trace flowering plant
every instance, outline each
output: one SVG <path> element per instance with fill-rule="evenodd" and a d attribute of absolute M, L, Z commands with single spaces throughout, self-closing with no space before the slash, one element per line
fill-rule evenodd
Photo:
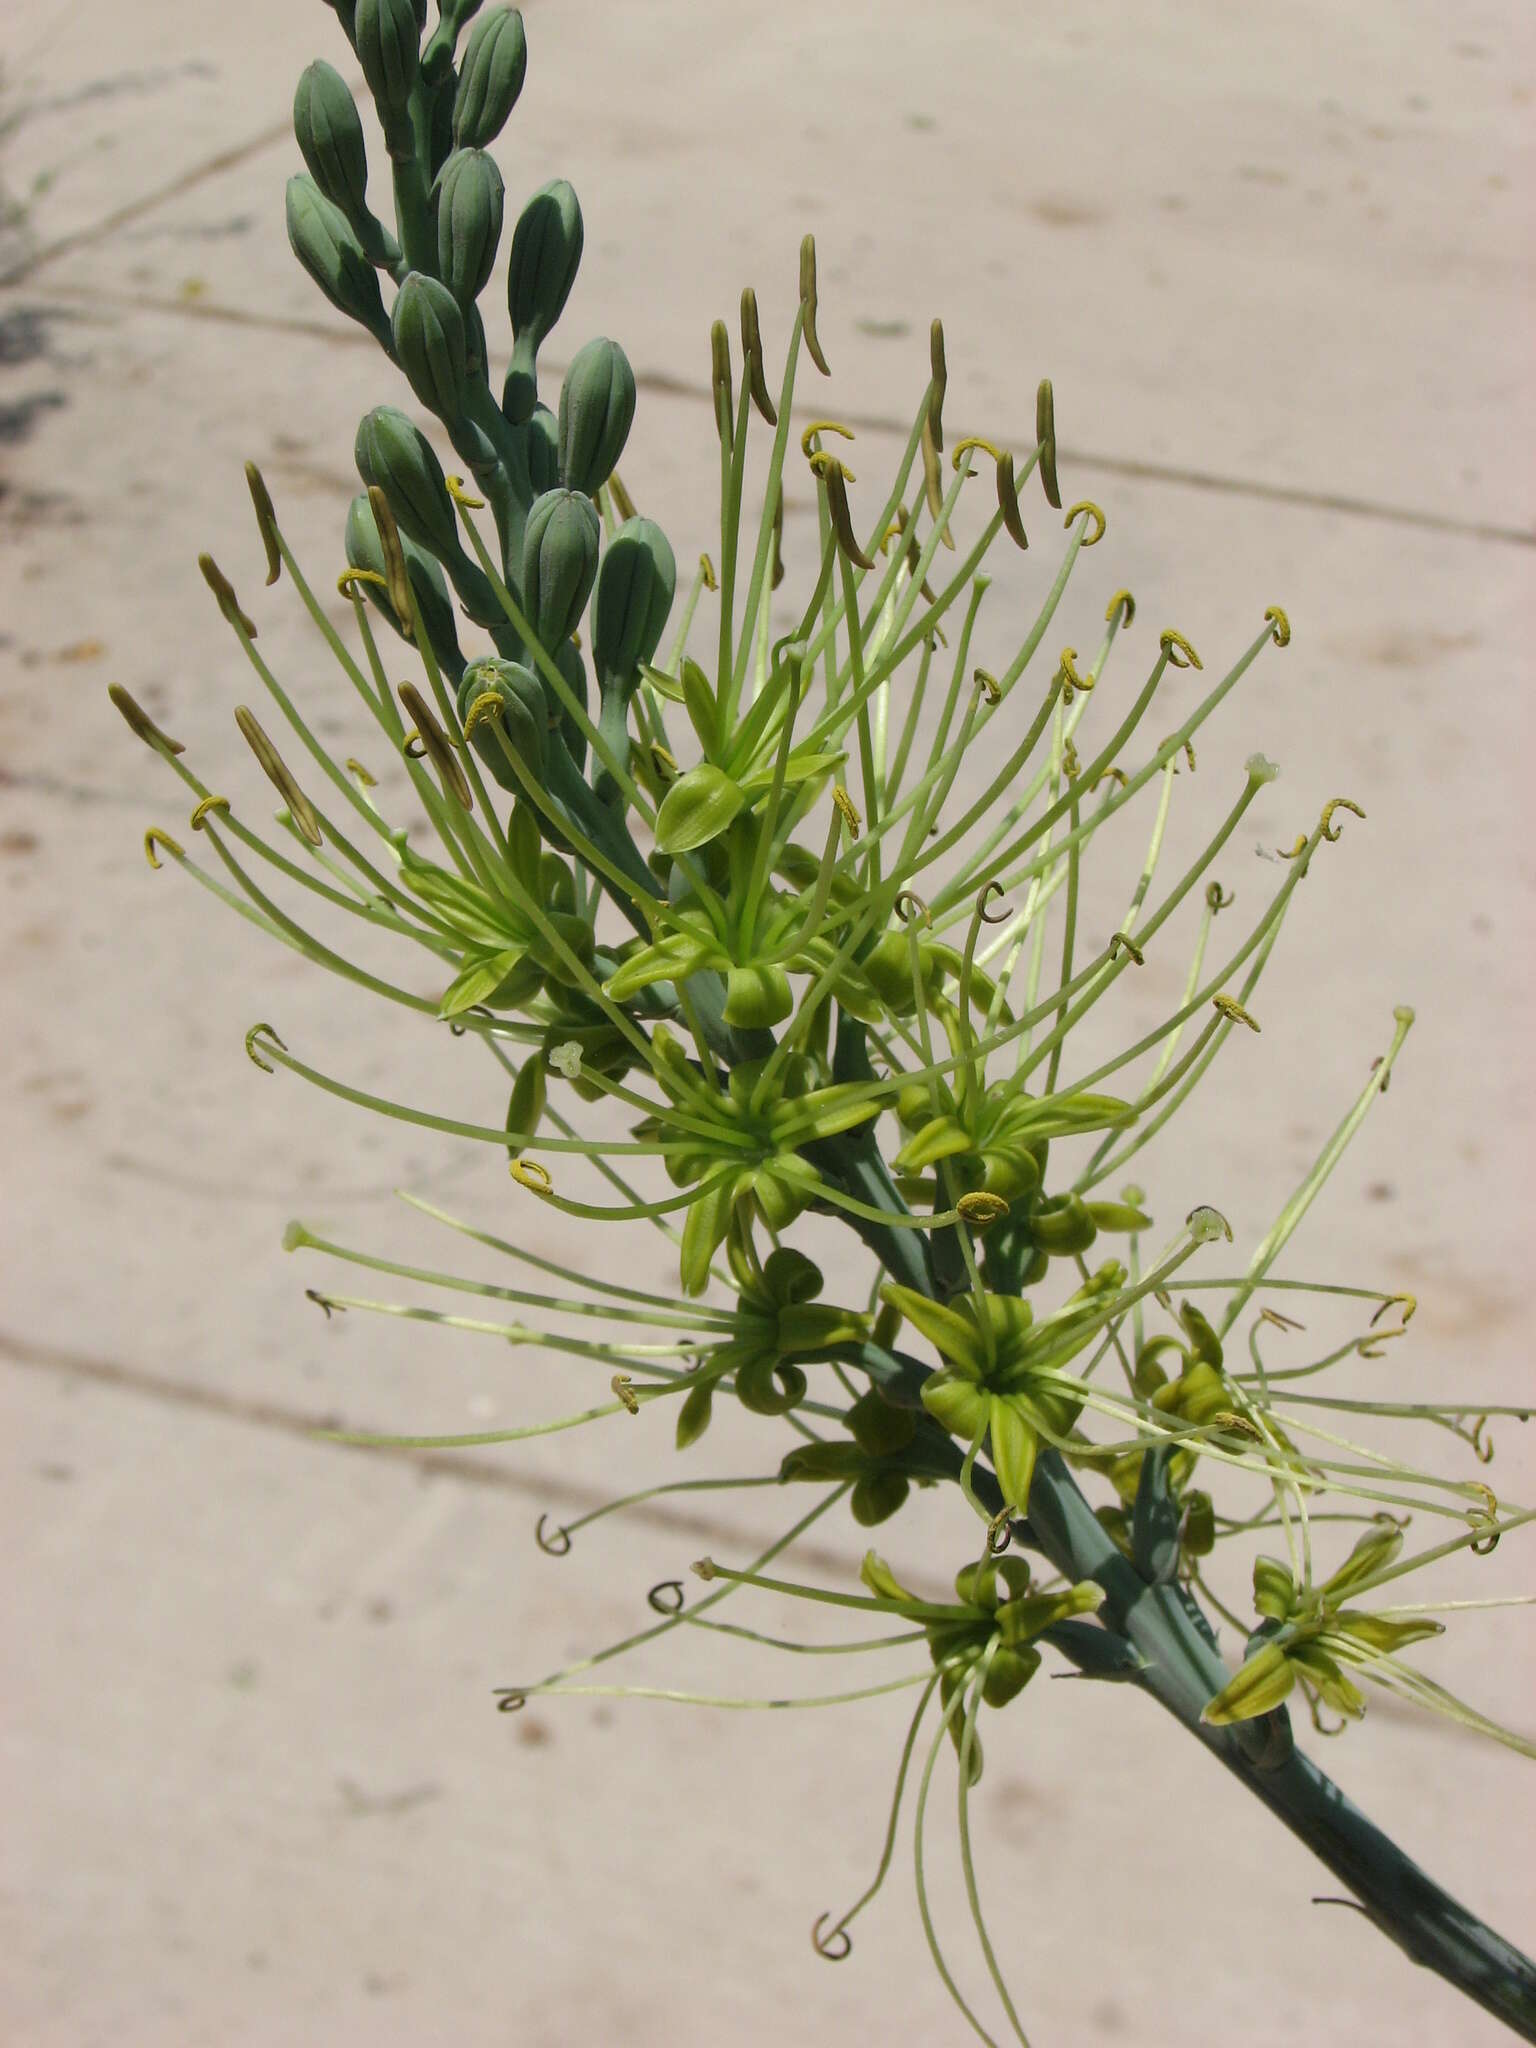
<path fill-rule="evenodd" d="M 968 1829 L 986 1716 L 1015 1705 L 1045 1662 L 1153 1696 L 1314 1849 L 1403 1948 L 1536 2039 L 1536 1972 L 1412 1865 L 1294 1745 L 1286 1701 L 1298 1695 L 1322 1733 L 1359 1717 L 1377 1684 L 1532 1754 L 1401 1655 L 1443 1628 L 1424 1608 L 1359 1604 L 1410 1570 L 1461 1549 L 1484 1551 L 1529 1517 L 1483 1485 L 1355 1442 L 1353 1418 L 1442 1424 L 1480 1454 L 1492 1406 L 1322 1395 L 1317 1376 L 1403 1336 L 1412 1297 L 1281 1277 L 1279 1257 L 1390 1077 L 1413 1018 L 1404 1008 L 1362 1091 L 1266 1236 L 1228 1271 L 1231 1230 L 1211 1205 L 1159 1230 L 1156 1199 L 1124 1176 L 1234 1039 L 1260 1029 L 1260 981 L 1301 882 L 1357 804 L 1340 796 L 1278 856 L 1274 891 L 1242 931 L 1215 869 L 1275 765 L 1256 754 L 1202 850 L 1169 880 L 1161 862 L 1176 779 L 1196 769 L 1196 737 L 1248 671 L 1291 640 L 1277 604 L 1165 737 L 1147 731 L 1176 673 L 1204 670 L 1191 638 L 1169 626 L 1134 661 L 1136 601 L 1116 589 L 1089 658 L 1050 636 L 1067 584 L 1107 529 L 1100 506 L 1061 503 L 1051 384 L 1041 383 L 1031 446 L 946 438 L 944 333 L 888 488 L 855 496 L 838 419 L 792 424 L 804 358 L 824 374 L 812 239 L 775 391 L 752 291 L 742 294 L 739 365 L 720 322 L 711 337 L 721 530 L 678 603 L 674 551 L 619 478 L 637 391 L 624 351 L 599 338 L 571 358 L 554 411 L 539 401 L 539 351 L 562 313 L 583 246 L 580 205 L 561 180 L 539 190 L 517 219 L 506 274 L 513 349 L 499 393 L 478 300 L 495 268 L 504 192 L 488 148 L 522 90 L 527 44 L 514 10 L 450 4 L 427 35 L 425 0 L 335 5 L 374 98 L 392 168 L 394 230 L 369 209 L 364 134 L 350 90 L 327 64 L 304 72 L 294 116 L 308 171 L 288 188 L 293 247 L 334 304 L 372 331 L 465 465 L 447 475 L 423 430 L 388 406 L 363 419 L 341 585 L 354 618 L 345 638 L 293 558 L 259 472 L 247 471 L 272 583 L 285 571 L 373 734 L 340 759 L 259 651 L 256 625 L 209 556 L 202 572 L 289 740 L 287 757 L 247 706 L 236 723 L 281 800 L 275 832 L 216 792 L 121 687 L 116 706 L 187 787 L 210 865 L 156 827 L 144 845 L 307 959 L 483 1050 L 498 1089 L 495 1117 L 471 1123 L 355 1086 L 258 1023 L 247 1052 L 354 1106 L 505 1153 L 514 1206 L 491 1230 L 413 1205 L 527 1271 L 502 1286 L 374 1256 L 291 1224 L 286 1248 L 530 1312 L 515 1323 L 310 1290 L 323 1309 L 409 1313 L 601 1368 L 609 1394 L 552 1425 L 359 1443 L 481 1445 L 662 1409 L 686 1460 L 725 1401 L 761 1420 L 762 1467 L 738 1483 L 788 1489 L 791 1525 L 762 1555 L 653 1588 L 654 1625 L 564 1671 L 507 1685 L 500 1706 L 594 1689 L 588 1670 L 680 1628 L 777 1642 L 710 1616 L 726 1597 L 765 1588 L 874 1632 L 783 1646 L 876 1659 L 880 1678 L 788 1703 L 827 1706 L 905 1687 L 916 1693 L 875 1883 L 813 1938 L 835 1960 L 890 1865 L 915 1757 L 915 1879 L 932 1956 L 968 2022 L 992 2039 L 953 1979 L 923 1885 L 925 1812 L 946 1736 L 956 1752 L 960 1848 L 974 1930 L 1002 2013 L 1024 2035 L 982 1912 Z M 658 1230 L 674 1248 L 676 1289 L 621 1284 L 606 1250 L 575 1271 L 519 1242 L 519 1204 L 543 1204 L 602 1232 Z M 817 1585 L 770 1570 L 821 1517 L 883 1530 L 855 1585 Z M 1187 962 L 1178 1002 L 1105 1058 L 1101 1025 L 1155 948 Z M 1024 632 L 986 604 L 993 548 L 1047 552 Z M 1134 806 L 1147 818 L 1144 851 L 1112 928 L 1086 907 Z M 1305 1292 L 1362 1320 L 1316 1359 L 1277 1366 Z M 793 577 L 783 558 L 786 503 L 797 481 L 814 492 L 817 544 Z M 1258 1541 L 1253 1628 L 1228 1606 L 1219 1560 Z M 313 926 L 324 919 L 400 943 L 402 965 L 385 974 Z M 940 1539 L 908 1544 L 902 1511 L 937 1487 L 954 1503 Z M 376 624 L 404 644 L 413 676 L 392 682 Z M 432 842 L 389 820 L 404 802 L 424 812 Z M 1225 1660 L 1209 1611 L 1246 1645 Z"/>

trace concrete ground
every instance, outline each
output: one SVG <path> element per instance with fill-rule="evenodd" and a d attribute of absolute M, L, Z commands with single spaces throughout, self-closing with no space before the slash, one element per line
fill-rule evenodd
<path fill-rule="evenodd" d="M 22 2045 L 736 2043 L 963 2038 L 928 1962 L 903 1865 L 839 1970 L 810 1953 L 810 1920 L 857 1895 L 874 1866 L 905 1711 L 899 1698 L 803 1719 L 580 1700 L 496 1716 L 488 1695 L 641 1625 L 644 1589 L 706 1549 L 733 1559 L 783 1526 L 775 1494 L 654 1512 L 548 1560 L 530 1530 L 672 1471 L 663 1428 L 557 1438 L 454 1458 L 374 1455 L 315 1441 L 315 1426 L 484 1430 L 560 1406 L 522 1355 L 397 1324 L 317 1317 L 277 1240 L 292 1214 L 347 1241 L 427 1256 L 399 1184 L 504 1228 L 534 1229 L 483 1162 L 252 1071 L 240 1040 L 258 1016 L 353 1080 L 485 1114 L 483 1076 L 427 1032 L 296 963 L 141 861 L 143 826 L 185 831 L 182 796 L 117 723 L 104 686 L 120 679 L 181 739 L 211 782 L 249 776 L 228 716 L 249 683 L 193 565 L 210 546 L 256 612 L 273 664 L 313 694 L 331 684 L 287 587 L 265 593 L 239 463 L 255 455 L 318 582 L 337 564 L 356 417 L 404 388 L 293 264 L 281 226 L 293 79 L 310 56 L 349 57 L 328 8 L 303 0 L 237 9 L 56 0 L 5 17 L 0 179 L 19 214 L 0 233 L 0 901 L 4 914 L 6 1651 L 0 2035 Z M 860 454 L 879 473 L 925 382 L 928 318 L 947 321 L 951 428 L 1027 443 L 1035 378 L 1054 376 L 1066 490 L 1106 505 L 1109 539 L 1079 570 L 1085 621 L 1119 583 L 1207 649 L 1241 647 L 1266 603 L 1287 605 L 1295 643 L 1264 663 L 1202 770 L 1261 748 L 1284 764 L 1225 880 L 1268 890 L 1251 841 L 1288 840 L 1340 792 L 1369 812 L 1319 864 L 1266 987 L 1263 1037 L 1211 1083 L 1143 1176 L 1167 1216 L 1212 1199 L 1251 1244 L 1355 1092 L 1402 999 L 1420 1012 L 1392 1090 L 1298 1241 L 1293 1270 L 1417 1291 L 1419 1317 L 1371 1386 L 1518 1400 L 1533 1384 L 1520 1295 L 1530 1258 L 1530 614 L 1533 592 L 1532 133 L 1536 22 L 1517 5 L 1057 10 L 1049 21 L 1000 5 L 530 5 L 528 89 L 498 149 L 511 199 L 560 173 L 582 193 L 588 253 L 558 341 L 617 334 L 642 384 L 628 482 L 687 558 L 711 538 L 707 325 L 752 281 L 774 334 L 792 308 L 798 236 L 816 230 L 832 385 L 805 400 L 863 421 Z M 990 1737 L 977 1844 L 993 1929 L 1037 2042 L 1488 2042 L 1505 2035 L 1345 1911 L 1308 1903 L 1332 1882 L 1170 1723 L 1112 1692 L 1039 1686 Z M 1531 1768 L 1509 1752 L 1381 1706 L 1324 1761 L 1448 1888 L 1526 1948 L 1536 1944 Z M 1529 1730 L 1536 1660 L 1519 1611 L 1463 1618 L 1430 1668 Z M 944 1813 L 934 1895 L 964 1982 L 981 1994 Z M 1449 1590 L 1511 1593 L 1530 1581 L 1514 1537 Z M 1506 1428 L 1489 1478 L 1511 1499 L 1536 1491 L 1531 1443 Z M 863 1545 L 835 1515 L 817 1529 L 803 1569 L 847 1570 Z M 533 1245 L 581 1262 L 592 1239 L 542 1212 Z M 636 1676 L 721 1684 L 722 1665 L 678 1653 Z M 696 1469 L 730 1472 L 746 1432 L 720 1424 Z M 636 1233 L 628 1271 L 663 1285 L 664 1247 Z"/>

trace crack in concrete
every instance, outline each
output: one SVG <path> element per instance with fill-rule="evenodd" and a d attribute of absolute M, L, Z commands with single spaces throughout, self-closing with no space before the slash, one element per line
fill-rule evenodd
<path fill-rule="evenodd" d="M 342 1426 L 338 1415 L 305 1411 L 286 1403 L 262 1400 L 31 1340 L 0 1329 L 0 1360 L 27 1370 L 40 1371 L 307 1441 L 313 1448 L 370 1455 L 414 1468 L 420 1474 L 548 1503 L 583 1514 L 606 1505 L 613 1495 L 575 1481 L 523 1474 L 483 1458 L 431 1450 L 331 1443 L 316 1433 Z M 722 1543 L 752 1541 L 731 1525 L 649 1501 L 628 1510 L 631 1518 L 668 1533 Z M 795 1556 L 805 1566 L 846 1577 L 857 1570 L 857 1561 L 828 1547 L 797 1545 Z"/>

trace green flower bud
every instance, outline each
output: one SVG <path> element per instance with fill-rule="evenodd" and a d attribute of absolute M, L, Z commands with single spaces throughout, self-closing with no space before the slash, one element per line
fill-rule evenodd
<path fill-rule="evenodd" d="M 794 997 L 788 976 L 780 966 L 731 966 L 727 976 L 727 993 L 723 1011 L 724 1021 L 731 1026 L 745 1029 L 768 1028 L 784 1020 L 794 1010 Z"/>
<path fill-rule="evenodd" d="M 471 308 L 492 274 L 503 223 L 504 186 L 496 163 L 479 148 L 456 148 L 443 165 L 434 186 L 439 275 L 464 310 Z"/>
<path fill-rule="evenodd" d="M 321 190 L 313 178 L 301 175 L 289 179 L 286 192 L 286 219 L 290 243 L 296 257 L 335 307 L 367 327 L 386 348 L 393 342 L 376 275 L 344 214 Z"/>
<path fill-rule="evenodd" d="M 389 116 L 403 114 L 417 74 L 424 6 L 419 20 L 414 0 L 357 0 L 353 23 L 353 41 L 367 84 L 386 127 L 390 127 Z"/>
<path fill-rule="evenodd" d="M 597 575 L 600 521 L 591 500 L 579 492 L 557 489 L 544 493 L 531 508 L 525 526 L 521 570 L 523 606 L 543 645 L 552 650 L 568 639 L 578 626 Z"/>
<path fill-rule="evenodd" d="M 457 638 L 454 609 L 442 571 L 434 557 L 403 533 L 400 538 L 415 601 L 438 662 L 456 677 L 462 669 L 463 661 Z M 365 493 L 353 499 L 346 519 L 345 552 L 349 565 L 380 575 L 385 573 L 384 555 L 372 509 Z M 362 585 L 368 599 L 400 633 L 404 625 L 397 617 L 385 590 L 376 584 Z"/>
<path fill-rule="evenodd" d="M 355 463 L 365 483 L 382 488 L 402 532 L 439 558 L 452 562 L 460 553 L 456 516 L 440 464 L 425 437 L 403 413 L 393 407 L 377 407 L 359 423 L 355 444 Z"/>
<path fill-rule="evenodd" d="M 457 691 L 457 709 L 476 754 L 503 788 L 519 793 L 522 787 L 508 754 L 508 748 L 536 780 L 543 775 L 549 714 L 539 679 L 521 665 L 494 658 L 471 662 L 465 670 Z M 501 700 L 502 714 L 494 719 L 484 714 L 472 721 L 471 714 L 476 701 L 490 692 Z"/>
<path fill-rule="evenodd" d="M 293 104 L 294 131 L 307 168 L 319 190 L 354 223 L 366 212 L 367 152 L 362 125 L 352 94 L 337 70 L 322 60 L 315 60 L 300 76 Z"/>
<path fill-rule="evenodd" d="M 522 87 L 526 71 L 527 45 L 521 14 L 512 8 L 498 8 L 481 18 L 470 37 L 463 57 L 453 109 L 454 139 L 458 147 L 486 148 L 495 139 L 512 111 Z"/>
<path fill-rule="evenodd" d="M 418 400 L 450 424 L 463 414 L 466 388 L 466 342 L 464 322 L 454 293 L 436 279 L 413 270 L 398 291 L 390 316 L 396 355 Z"/>
<path fill-rule="evenodd" d="M 621 347 L 601 336 L 586 344 L 573 360 L 562 387 L 559 411 L 560 480 L 569 487 L 594 494 L 611 474 L 623 450 L 636 411 L 635 375 Z"/>
<path fill-rule="evenodd" d="M 514 337 L 514 349 L 504 394 L 504 410 L 513 425 L 528 420 L 536 398 L 536 360 L 538 349 L 564 309 L 581 258 L 584 230 L 577 193 L 566 180 L 554 180 L 535 194 L 522 211 L 514 232 L 508 272 L 508 304 Z"/>
<path fill-rule="evenodd" d="M 629 691 L 638 681 L 641 665 L 651 660 L 660 641 L 675 594 L 676 570 L 672 549 L 660 527 L 647 518 L 635 517 L 621 525 L 605 552 L 598 577 L 592 624 L 594 660 L 602 686 Z"/>
<path fill-rule="evenodd" d="M 1037 1244 L 1053 1255 L 1068 1255 L 1084 1251 L 1092 1244 L 1097 1233 L 1097 1226 L 1085 1203 L 1074 1193 L 1041 1202 L 1029 1215 L 1029 1228 Z"/>

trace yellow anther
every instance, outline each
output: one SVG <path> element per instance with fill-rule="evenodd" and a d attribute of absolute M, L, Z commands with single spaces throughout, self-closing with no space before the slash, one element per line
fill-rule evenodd
<path fill-rule="evenodd" d="M 1386 1297 L 1370 1319 L 1373 1326 L 1388 1309 L 1395 1305 L 1401 1306 L 1402 1310 L 1401 1327 L 1406 1327 L 1416 1312 L 1418 1304 L 1416 1296 L 1410 1293 L 1395 1293 Z"/>
<path fill-rule="evenodd" d="M 146 859 L 151 868 L 157 870 L 161 868 L 162 862 L 156 857 L 155 848 L 158 843 L 175 859 L 184 858 L 184 849 L 170 835 L 159 828 L 151 827 L 145 832 L 143 842 Z"/>
<path fill-rule="evenodd" d="M 377 781 L 362 763 L 355 757 L 348 756 L 345 761 L 345 766 L 363 787 L 377 787 Z"/>
<path fill-rule="evenodd" d="M 426 758 L 427 750 L 418 731 L 414 727 L 402 739 L 402 753 L 407 760 L 417 761 Z"/>
<path fill-rule="evenodd" d="M 1271 606 L 1266 609 L 1264 617 L 1271 624 L 1273 643 L 1282 648 L 1290 643 L 1291 631 L 1287 615 L 1280 606 Z"/>
<path fill-rule="evenodd" d="M 840 785 L 834 785 L 832 792 L 832 800 L 848 831 L 850 838 L 857 839 L 862 829 L 862 820 L 859 812 L 845 788 Z"/>
<path fill-rule="evenodd" d="M 976 1229 L 984 1230 L 1009 1214 L 1009 1203 L 998 1194 L 982 1190 L 963 1193 L 956 1202 L 956 1211 L 962 1219 Z"/>
<path fill-rule="evenodd" d="M 539 1194 L 549 1194 L 552 1190 L 552 1179 L 546 1168 L 539 1162 L 518 1159 L 509 1160 L 509 1174 L 521 1185 Z"/>
<path fill-rule="evenodd" d="M 813 449 L 812 442 L 820 434 L 833 433 L 851 442 L 856 439 L 855 431 L 843 423 L 833 419 L 820 419 L 810 423 L 803 431 L 800 442 L 803 455 L 808 459 L 817 451 Z"/>
<path fill-rule="evenodd" d="M 1113 622 L 1117 609 L 1123 608 L 1123 625 L 1128 627 L 1133 621 L 1135 614 L 1135 600 L 1129 588 L 1122 588 L 1112 596 L 1105 614 L 1106 622 Z"/>
<path fill-rule="evenodd" d="M 493 690 L 486 690 L 475 697 L 468 709 L 463 728 L 466 739 L 472 734 L 479 724 L 491 720 L 500 723 L 505 720 L 505 705 L 499 693 Z"/>
<path fill-rule="evenodd" d="M 1160 645 L 1170 665 L 1179 668 L 1190 668 L 1201 670 L 1204 666 L 1193 646 L 1186 637 L 1174 629 L 1166 629 L 1160 636 Z"/>
<path fill-rule="evenodd" d="M 1283 1332 L 1304 1330 L 1305 1325 L 1267 1306 L 1260 1309 L 1257 1319 L 1270 1324 Z"/>
<path fill-rule="evenodd" d="M 1306 834 L 1298 834 L 1296 840 L 1290 849 L 1276 849 L 1280 858 L 1288 861 L 1300 858 L 1307 850 L 1309 843 Z"/>
<path fill-rule="evenodd" d="M 263 1037 L 280 1050 L 287 1051 L 285 1043 L 269 1023 L 260 1022 L 250 1028 L 245 1035 L 245 1049 L 252 1062 L 264 1072 L 271 1073 L 275 1070 L 256 1051 L 255 1046 Z"/>
<path fill-rule="evenodd" d="M 1069 737 L 1064 743 L 1062 758 L 1062 767 L 1068 779 L 1075 781 L 1079 775 L 1081 765 L 1074 741 Z"/>
<path fill-rule="evenodd" d="M 659 780 L 668 783 L 676 779 L 679 773 L 679 765 L 676 759 L 667 748 L 656 742 L 651 742 L 649 749 L 651 762 Z"/>
<path fill-rule="evenodd" d="M 1485 1413 L 1476 1418 L 1469 1440 L 1476 1456 L 1484 1464 L 1491 1462 L 1495 1454 L 1495 1447 L 1491 1438 L 1485 1439 L 1483 1433 L 1491 1418 Z"/>
<path fill-rule="evenodd" d="M 1394 1329 L 1383 1331 L 1358 1339 L 1355 1347 L 1358 1355 L 1365 1358 L 1374 1360 L 1386 1355 L 1380 1347 L 1386 1342 L 1402 1336 L 1405 1332 L 1400 1326 Z"/>
<path fill-rule="evenodd" d="M 232 809 L 229 800 L 221 795 L 210 795 L 199 802 L 190 814 L 190 822 L 192 830 L 201 830 L 209 813 L 215 810 L 221 810 L 227 813 Z"/>
<path fill-rule="evenodd" d="M 1059 661 L 1057 676 L 1063 686 L 1063 701 L 1070 705 L 1075 689 L 1086 693 L 1092 690 L 1096 679 L 1091 673 L 1085 677 L 1078 673 L 1075 665 L 1077 657 L 1076 649 L 1069 646 L 1063 649 Z"/>
<path fill-rule="evenodd" d="M 388 589 L 387 579 L 381 572 L 350 566 L 337 579 L 338 593 L 347 598 L 353 597 L 357 586 L 365 583 Z"/>
<path fill-rule="evenodd" d="M 1092 523 L 1092 530 L 1083 537 L 1080 545 L 1085 548 L 1096 544 L 1103 536 L 1106 526 L 1105 516 L 1101 508 L 1092 501 L 1080 501 L 1072 506 L 1065 515 L 1064 526 L 1069 529 L 1078 517 L 1086 514 Z"/>
<path fill-rule="evenodd" d="M 1221 1014 L 1231 1022 L 1244 1024 L 1257 1034 L 1261 1030 L 1260 1025 L 1236 999 L 1226 994 L 1219 994 L 1212 998 L 1213 1005 Z"/>
<path fill-rule="evenodd" d="M 1211 1417 L 1210 1427 L 1223 1433 L 1261 1442 L 1264 1435 L 1261 1430 L 1251 1419 L 1234 1411 L 1219 1411 Z"/>
<path fill-rule="evenodd" d="M 635 504 L 615 468 L 608 478 L 607 485 L 616 512 L 621 522 L 637 516 Z"/>
<path fill-rule="evenodd" d="M 960 469 L 965 455 L 972 450 L 980 450 L 990 455 L 997 465 L 1003 461 L 1002 451 L 993 443 L 982 437 L 973 436 L 964 438 L 956 444 L 952 452 L 952 466 L 957 473 Z"/>
<path fill-rule="evenodd" d="M 445 477 L 445 486 L 453 502 L 466 510 L 483 509 L 486 501 L 469 495 L 465 483 L 465 479 L 460 475 L 453 474 Z"/>
<path fill-rule="evenodd" d="M 702 553 L 699 559 L 700 570 L 705 588 L 711 592 L 718 591 L 718 583 L 716 573 L 710 557 L 707 553 Z"/>
<path fill-rule="evenodd" d="M 628 1374 L 615 1374 L 611 1381 L 611 1390 L 631 1415 L 638 1415 L 640 1403 L 632 1390 L 633 1382 Z"/>
<path fill-rule="evenodd" d="M 1112 766 L 1105 769 L 1090 786 L 1090 790 L 1096 790 L 1101 783 L 1107 780 L 1111 780 L 1117 783 L 1121 788 L 1128 786 L 1128 779 L 1124 771 L 1116 767 Z"/>
<path fill-rule="evenodd" d="M 903 890 L 897 895 L 893 907 L 898 918 L 905 924 L 910 924 L 916 919 L 920 919 L 924 926 L 931 927 L 932 920 L 931 913 L 925 901 L 912 890 Z"/>
<path fill-rule="evenodd" d="M 1109 941 L 1108 952 L 1111 959 L 1116 958 L 1119 949 L 1123 948 L 1137 966 L 1144 965 L 1144 952 L 1126 933 L 1117 931 Z"/>
<path fill-rule="evenodd" d="M 973 686 L 983 690 L 989 703 L 994 705 L 1001 701 L 1002 691 L 997 679 L 988 670 L 978 667 L 973 671 Z"/>
<path fill-rule="evenodd" d="M 856 476 L 833 452 L 817 448 L 809 454 L 809 465 L 813 473 L 825 477 L 836 472 L 844 482 L 857 482 Z"/>
<path fill-rule="evenodd" d="M 1332 826 L 1331 821 L 1334 812 L 1339 809 L 1345 809 L 1363 820 L 1367 817 L 1362 809 L 1350 799 L 1340 797 L 1329 800 L 1324 807 L 1321 820 L 1321 832 L 1324 839 L 1332 843 L 1339 839 L 1341 828 Z"/>

